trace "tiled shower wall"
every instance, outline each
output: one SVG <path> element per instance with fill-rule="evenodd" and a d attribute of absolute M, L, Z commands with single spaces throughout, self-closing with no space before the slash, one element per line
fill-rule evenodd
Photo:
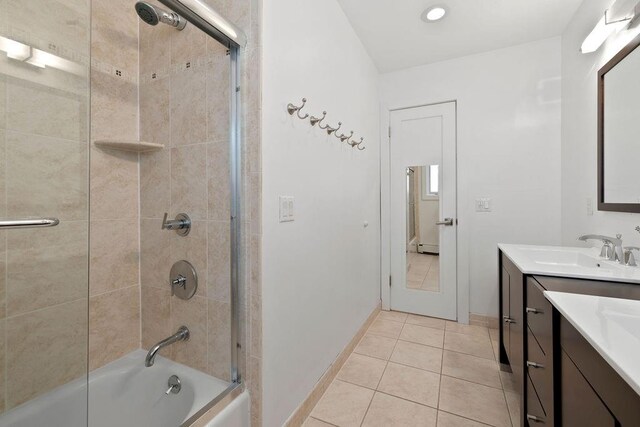
<path fill-rule="evenodd" d="M 91 34 L 91 143 L 90 180 L 90 272 L 89 323 L 89 369 L 93 370 L 138 348 L 140 343 L 139 231 L 138 153 L 99 149 L 93 143 L 98 140 L 138 140 L 138 19 L 131 0 L 91 0 L 92 25 Z"/>

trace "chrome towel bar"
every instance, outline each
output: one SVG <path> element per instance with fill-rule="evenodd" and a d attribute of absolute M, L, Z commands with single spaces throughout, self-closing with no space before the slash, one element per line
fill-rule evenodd
<path fill-rule="evenodd" d="M 14 229 L 29 228 L 52 227 L 58 225 L 60 221 L 56 218 L 23 218 L 21 219 L 0 219 L 0 229 Z"/>

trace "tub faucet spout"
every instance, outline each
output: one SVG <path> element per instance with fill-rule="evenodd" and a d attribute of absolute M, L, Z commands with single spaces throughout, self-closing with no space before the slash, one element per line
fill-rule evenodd
<path fill-rule="evenodd" d="M 157 353 L 163 348 L 180 341 L 185 341 L 189 339 L 190 335 L 189 329 L 185 326 L 181 326 L 175 334 L 159 342 L 150 349 L 145 359 L 145 366 L 149 367 L 153 366 Z"/>

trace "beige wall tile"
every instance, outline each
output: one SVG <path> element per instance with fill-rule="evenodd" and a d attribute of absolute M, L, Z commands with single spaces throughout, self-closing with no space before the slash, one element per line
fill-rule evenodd
<path fill-rule="evenodd" d="M 138 217 L 138 157 L 137 153 L 126 152 L 114 150 L 104 150 L 92 146 L 91 153 L 91 220 L 116 219 L 134 219 Z"/>
<path fill-rule="evenodd" d="M 209 258 L 208 263 L 208 297 L 220 301 L 229 302 L 230 294 L 230 282 L 231 278 L 230 271 L 230 226 L 229 222 L 224 222 L 210 221 L 208 225 L 208 254 Z"/>
<path fill-rule="evenodd" d="M 218 54 L 213 56 L 213 61 L 212 65 L 208 67 L 206 76 L 207 130 L 208 141 L 214 142 L 227 141 L 229 136 L 229 130 L 230 110 L 229 105 L 230 95 L 229 91 L 230 81 L 230 73 L 229 56 Z"/>
<path fill-rule="evenodd" d="M 190 68 L 171 75 L 171 98 L 170 102 L 171 116 L 171 146 L 189 145 L 206 142 L 207 138 L 206 87 L 206 74 L 204 69 Z"/>
<path fill-rule="evenodd" d="M 7 129 L 28 133 L 57 138 L 78 141 L 86 141 L 87 135 L 87 126 L 88 104 L 84 95 L 80 96 L 65 91 L 45 87 L 25 80 L 11 79 L 7 85 L 6 94 L 7 109 L 6 123 Z"/>
<path fill-rule="evenodd" d="M 166 338 L 174 333 L 171 328 L 170 315 L 170 301 L 171 297 L 169 289 L 159 289 L 146 286 L 141 286 L 141 299 L 142 347 L 147 350 L 161 340 Z"/>
<path fill-rule="evenodd" d="M 207 367 L 207 300 L 203 297 L 195 296 L 191 299 L 186 301 L 175 297 L 171 297 L 171 329 L 173 334 L 180 326 L 187 326 L 190 331 L 190 339 L 185 342 L 180 342 L 176 344 L 172 350 L 172 358 L 176 361 L 206 373 Z"/>
<path fill-rule="evenodd" d="M 228 221 L 230 217 L 230 180 L 229 182 L 230 171 L 229 166 L 230 162 L 228 141 L 207 144 L 207 164 L 208 186 L 208 218 L 212 220 L 224 221 Z"/>
<path fill-rule="evenodd" d="M 7 314 L 11 316 L 87 297 L 88 275 L 88 226 L 87 221 L 63 222 L 57 226 L 45 229 L 7 230 Z"/>
<path fill-rule="evenodd" d="M 249 317 L 250 327 L 250 354 L 261 357 L 262 353 L 262 300 L 260 295 L 256 295 L 252 293 L 250 296 Z"/>
<path fill-rule="evenodd" d="M 181 236 L 174 232 L 166 230 L 163 231 L 169 234 L 171 258 L 170 264 L 166 267 L 170 269 L 173 264 L 181 260 L 186 260 L 191 263 L 196 271 L 198 279 L 198 284 L 195 296 L 207 296 L 207 221 L 192 221 L 192 225 L 188 236 Z"/>
<path fill-rule="evenodd" d="M 140 225 L 141 243 L 140 270 L 141 268 L 141 282 L 142 286 L 148 286 L 163 289 L 169 289 L 169 277 L 171 265 L 170 262 L 171 256 L 170 249 L 171 236 L 170 231 L 161 229 L 162 219 L 141 219 Z"/>
<path fill-rule="evenodd" d="M 6 322 L 3 318 L 0 322 L 0 367 L 3 369 L 0 369 L 0 413 L 5 412 L 6 385 L 6 349 L 5 345 L 6 341 Z"/>
<path fill-rule="evenodd" d="M 248 388 L 251 398 L 251 408 L 252 426 L 261 426 L 262 402 L 262 359 L 255 357 L 249 357 L 248 370 L 248 377 L 249 381 Z"/>
<path fill-rule="evenodd" d="M 171 160 L 171 153 L 170 149 L 164 149 L 160 151 L 146 153 L 140 156 L 140 209 L 142 218 L 162 218 L 164 213 L 170 211 L 170 182 Z"/>
<path fill-rule="evenodd" d="M 230 305 L 231 304 L 209 299 L 208 327 L 209 329 L 209 373 L 218 378 L 226 380 L 230 380 L 231 358 L 231 341 L 230 330 L 231 314 Z"/>
<path fill-rule="evenodd" d="M 436 408 L 438 407 L 438 397 L 440 378 L 439 374 L 394 363 L 389 362 L 378 387 L 379 391 L 398 397 Z"/>
<path fill-rule="evenodd" d="M 260 235 L 250 235 L 250 242 L 248 266 L 250 264 L 250 289 L 252 294 L 262 296 L 262 277 L 261 254 L 261 248 L 262 240 Z"/>
<path fill-rule="evenodd" d="M 138 70 L 138 17 L 131 1 L 127 0 L 111 0 L 107 1 L 91 0 L 92 29 L 91 36 L 91 52 L 92 58 L 99 60 L 136 74 Z"/>
<path fill-rule="evenodd" d="M 7 409 L 14 407 L 36 396 L 74 379 L 86 375 L 87 345 L 87 300 L 83 299 L 6 319 L 6 358 L 7 368 L 6 403 Z"/>
<path fill-rule="evenodd" d="M 126 220 L 115 220 L 91 221 L 90 226 L 91 245 L 90 252 L 90 294 L 95 295 L 117 289 L 131 286 L 139 283 L 139 275 L 138 222 L 135 218 Z"/>
<path fill-rule="evenodd" d="M 207 215 L 207 194 L 206 171 L 206 144 L 199 144 L 176 148 L 171 149 L 171 214 L 174 215 L 181 212 L 187 213 L 193 220 L 206 219 Z"/>
<path fill-rule="evenodd" d="M 498 427 L 510 427 L 511 423 L 505 400 L 504 394 L 501 390 L 445 376 L 443 376 L 441 382 L 440 404 L 439 409 L 468 418 Z"/>
<path fill-rule="evenodd" d="M 168 77 L 168 72 L 171 65 L 171 37 L 176 30 L 170 26 L 162 25 L 152 26 L 139 22 L 139 40 L 140 70 L 141 77 L 146 79 L 152 77 L 152 73 L 156 73 L 157 76 L 163 75 L 164 77 Z M 157 1 L 153 0 L 148 2 L 166 9 L 166 7 L 162 5 Z"/>
<path fill-rule="evenodd" d="M 82 143 L 8 131 L 6 135 L 7 158 L 6 181 L 7 215 L 16 217 L 29 216 L 54 216 L 64 220 L 79 220 L 87 218 L 88 198 L 87 188 L 88 172 L 87 145 Z"/>
<path fill-rule="evenodd" d="M 250 174 L 249 189 L 250 222 L 250 229 L 252 234 L 261 234 L 262 230 L 261 217 L 261 196 L 262 192 L 261 185 L 261 174 Z"/>
<path fill-rule="evenodd" d="M 141 84 L 139 97 L 140 107 L 140 140 L 162 144 L 169 146 L 171 142 L 170 103 L 170 78 L 157 78 Z M 144 159 L 149 155 L 145 154 L 140 159 Z"/>
<path fill-rule="evenodd" d="M 6 261 L 7 251 L 6 253 L 7 242 L 6 231 L 0 231 L 0 319 L 6 317 L 6 290 L 7 268 Z M 3 383 L 0 381 L 0 385 Z M 0 367 L 2 366 L 0 363 Z"/>
<path fill-rule="evenodd" d="M 170 39 L 171 59 L 172 65 L 184 65 L 189 61 L 193 62 L 198 58 L 206 56 L 206 39 L 209 37 L 203 32 L 192 24 L 188 23 L 186 27 L 181 31 L 174 31 L 171 35 Z M 165 50 L 168 46 L 164 46 Z"/>
<path fill-rule="evenodd" d="M 89 366 L 90 370 L 96 369 L 138 348 L 140 344 L 140 307 L 139 286 L 133 286 L 91 297 L 89 307 Z"/>
<path fill-rule="evenodd" d="M 109 75 L 95 69 L 91 69 L 91 137 L 92 141 L 104 139 L 124 139 L 134 140 L 138 138 L 138 85 L 121 77 Z"/>
<path fill-rule="evenodd" d="M 385 427 L 389 426 L 400 427 L 436 427 L 437 410 L 432 408 L 411 402 L 381 393 L 375 393 L 367 414 L 362 425 L 368 427 Z"/>

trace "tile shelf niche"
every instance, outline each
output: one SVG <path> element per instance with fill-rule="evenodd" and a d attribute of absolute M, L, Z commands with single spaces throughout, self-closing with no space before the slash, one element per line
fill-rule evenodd
<path fill-rule="evenodd" d="M 162 144 L 131 140 L 98 140 L 93 143 L 98 147 L 101 148 L 141 153 L 161 150 L 165 146 Z"/>

